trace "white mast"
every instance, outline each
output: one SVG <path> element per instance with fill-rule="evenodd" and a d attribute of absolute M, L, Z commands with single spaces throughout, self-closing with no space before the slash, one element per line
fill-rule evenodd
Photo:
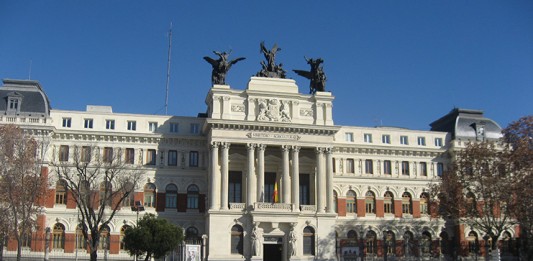
<path fill-rule="evenodd" d="M 171 60 L 171 56 L 172 36 L 172 23 L 171 21 L 168 37 L 169 36 L 168 58 L 167 65 L 167 74 L 166 87 L 165 106 L 165 115 L 168 115 L 168 98 L 169 88 L 170 76 Z"/>

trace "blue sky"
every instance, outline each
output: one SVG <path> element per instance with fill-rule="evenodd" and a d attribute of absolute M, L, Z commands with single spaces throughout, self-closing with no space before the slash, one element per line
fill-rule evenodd
<path fill-rule="evenodd" d="M 455 107 L 484 110 L 486 116 L 505 126 L 510 122 L 533 112 L 533 1 L 416 1 L 412 0 L 398 1 L 156 1 L 50 1 L 0 0 L 0 78 L 28 79 L 31 60 L 31 79 L 40 81 L 56 109 L 85 110 L 86 105 L 112 105 L 115 112 L 164 114 L 165 89 L 169 23 L 173 22 L 173 40 L 169 115 L 194 116 L 206 110 L 205 98 L 210 86 L 211 66 L 201 58 L 207 55 L 214 57 L 212 50 L 232 51 L 232 58 L 243 56 L 247 58 L 233 67 L 225 81 L 234 89 L 245 89 L 250 77 L 260 70 L 259 43 L 264 40 L 269 48 L 276 42 L 282 49 L 276 58 L 296 81 L 302 94 L 308 92 L 308 80 L 294 74 L 291 69 L 308 69 L 304 56 L 325 59 L 324 68 L 328 78 L 326 89 L 334 95 L 334 120 L 337 125 L 371 126 L 382 125 L 427 130 L 429 124 Z"/>

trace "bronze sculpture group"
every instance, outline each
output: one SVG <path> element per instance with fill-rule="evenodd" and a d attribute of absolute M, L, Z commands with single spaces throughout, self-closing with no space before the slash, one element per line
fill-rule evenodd
<path fill-rule="evenodd" d="M 275 44 L 270 50 L 265 47 L 264 42 L 260 42 L 260 51 L 264 56 L 266 61 L 261 61 L 262 68 L 256 75 L 257 77 L 280 78 L 286 78 L 286 73 L 281 63 L 277 64 L 275 63 L 275 59 L 277 52 L 282 50 Z M 211 80 L 213 85 L 217 84 L 221 85 L 225 85 L 226 76 L 231 66 L 246 58 L 242 57 L 232 60 L 227 59 L 231 53 L 212 51 L 220 58 L 216 59 L 206 56 L 203 58 L 212 65 L 212 73 Z M 297 74 L 310 80 L 310 93 L 313 94 L 317 92 L 324 92 L 325 88 L 326 76 L 321 65 L 324 61 L 320 58 L 314 59 L 309 59 L 304 57 L 307 62 L 311 67 L 310 71 L 298 70 L 292 70 Z"/>

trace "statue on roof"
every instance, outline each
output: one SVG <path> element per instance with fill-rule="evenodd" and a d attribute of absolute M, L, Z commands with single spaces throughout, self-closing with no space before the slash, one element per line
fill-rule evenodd
<path fill-rule="evenodd" d="M 292 70 L 297 74 L 310 80 L 310 94 L 314 94 L 318 91 L 322 92 L 325 91 L 326 76 L 321 65 L 324 61 L 320 58 L 315 59 L 309 58 L 304 57 L 307 62 L 311 67 L 311 71 L 296 70 Z"/>
<path fill-rule="evenodd" d="M 259 77 L 278 78 L 286 78 L 286 71 L 282 68 L 283 64 L 275 64 L 275 57 L 278 51 L 282 51 L 281 50 L 276 43 L 270 51 L 264 46 L 264 41 L 260 43 L 260 51 L 264 56 L 267 62 L 261 61 L 262 69 L 255 75 Z"/>
<path fill-rule="evenodd" d="M 242 60 L 246 59 L 245 57 L 241 57 L 233 60 L 228 60 L 228 58 L 231 53 L 231 51 L 228 52 L 230 53 L 213 51 L 219 58 L 215 60 L 213 58 L 206 56 L 202 58 L 212 65 L 212 75 L 211 80 L 213 85 L 215 84 L 226 85 L 225 81 L 226 75 L 229 70 L 231 66 Z"/>

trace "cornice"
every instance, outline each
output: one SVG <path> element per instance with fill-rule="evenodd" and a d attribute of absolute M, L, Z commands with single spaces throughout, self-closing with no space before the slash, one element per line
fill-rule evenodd
<path fill-rule="evenodd" d="M 442 149 L 433 150 L 431 149 L 410 148 L 388 147 L 372 147 L 364 146 L 366 147 L 350 146 L 338 146 L 334 145 L 333 148 L 334 153 L 344 153 L 364 155 L 382 155 L 399 156 L 432 157 L 436 157 L 440 156 L 448 150 Z"/>
<path fill-rule="evenodd" d="M 239 121 L 223 120 L 207 119 L 207 129 L 240 131 L 254 131 L 269 132 L 284 133 L 299 134 L 323 136 L 333 136 L 339 131 L 340 127 L 334 126 L 325 126 L 309 125 L 289 123 L 278 123 L 254 121 Z"/>

